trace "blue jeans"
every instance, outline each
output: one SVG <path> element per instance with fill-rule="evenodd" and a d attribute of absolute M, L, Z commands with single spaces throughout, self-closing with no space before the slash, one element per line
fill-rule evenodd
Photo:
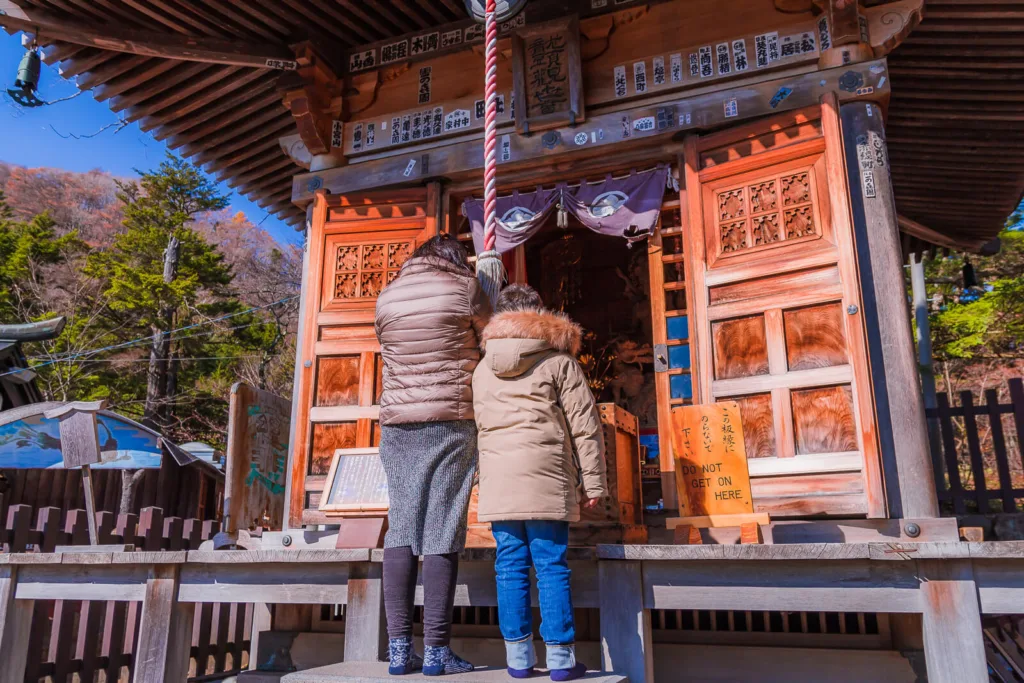
<path fill-rule="evenodd" d="M 540 633 L 547 647 L 547 665 L 549 669 L 568 669 L 575 665 L 574 643 L 575 631 L 570 586 L 570 572 L 566 560 L 569 530 L 568 522 L 546 521 L 508 521 L 492 523 L 492 531 L 497 544 L 496 568 L 499 621 L 501 632 L 506 643 L 508 667 L 518 669 L 527 669 L 537 664 L 533 645 L 532 613 L 529 570 L 532 563 L 537 576 L 541 618 Z"/>

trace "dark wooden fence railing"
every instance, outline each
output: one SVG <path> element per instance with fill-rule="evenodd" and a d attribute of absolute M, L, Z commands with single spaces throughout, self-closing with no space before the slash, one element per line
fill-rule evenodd
<path fill-rule="evenodd" d="M 937 408 L 926 411 L 927 417 L 937 422 L 940 443 L 933 450 L 933 465 L 935 469 L 938 499 L 944 514 L 960 515 L 974 513 L 1020 512 L 1024 501 L 1024 465 L 1021 445 L 1024 441 L 1024 380 L 1017 378 L 1008 381 L 1009 403 L 1000 403 L 997 389 L 985 389 L 983 400 L 978 400 L 971 391 L 958 392 L 958 405 L 953 403 L 945 392 L 937 394 Z"/>
<path fill-rule="evenodd" d="M 69 675 L 76 674 L 75 681 L 131 681 L 139 632 L 140 603 L 127 601 L 37 600 L 34 607 L 25 680 L 33 683 L 40 680 L 67 681 Z M 197 606 L 193 627 L 191 676 L 195 679 L 210 680 L 227 676 L 248 666 L 253 605 L 242 603 L 205 603 Z M 132 545 L 137 551 L 196 550 L 202 542 L 211 539 L 221 529 L 218 521 L 164 517 L 161 508 L 144 508 L 140 514 L 117 515 L 107 512 L 97 513 L 98 543 L 105 545 Z M 33 519 L 33 508 L 28 505 L 10 505 L 5 525 L 0 526 L 0 546 L 7 552 L 52 552 L 59 546 L 88 545 L 86 511 L 47 507 L 38 509 Z"/>

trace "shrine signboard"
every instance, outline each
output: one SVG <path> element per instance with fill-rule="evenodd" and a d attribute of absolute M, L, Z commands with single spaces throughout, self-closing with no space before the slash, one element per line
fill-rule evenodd
<path fill-rule="evenodd" d="M 738 404 L 734 400 L 717 403 L 676 408 L 672 412 L 672 441 L 676 464 L 676 479 L 680 502 L 680 513 L 683 517 L 682 523 L 691 523 L 698 518 L 705 522 L 694 526 L 716 526 L 735 525 L 755 521 L 766 523 L 754 511 L 743 433 Z"/>
<path fill-rule="evenodd" d="M 518 29 L 512 36 L 514 93 L 513 101 L 517 131 L 521 134 L 580 123 L 585 119 L 582 84 L 578 16 L 572 16 Z"/>
<path fill-rule="evenodd" d="M 223 532 L 233 535 L 257 527 L 275 530 L 283 528 L 285 499 L 285 484 L 291 413 L 291 401 L 242 383 L 237 383 L 232 388 L 230 394 Z"/>

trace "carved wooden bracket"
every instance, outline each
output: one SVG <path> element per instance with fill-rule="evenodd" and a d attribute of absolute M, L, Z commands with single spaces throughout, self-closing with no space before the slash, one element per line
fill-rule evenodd
<path fill-rule="evenodd" d="M 278 83 L 283 103 L 291 112 L 296 122 L 298 133 L 309 152 L 314 155 L 329 154 L 333 146 L 341 147 L 341 132 L 333 130 L 335 120 L 342 119 L 341 82 L 326 61 L 317 54 L 311 44 L 307 42 L 293 46 L 299 66 L 296 71 L 281 76 Z"/>
<path fill-rule="evenodd" d="M 867 60 L 873 58 L 868 20 L 862 13 L 858 0 L 814 0 L 815 7 L 820 10 L 820 16 L 818 20 L 819 38 L 821 42 L 821 56 L 819 60 L 819 68 L 827 68 Z"/>

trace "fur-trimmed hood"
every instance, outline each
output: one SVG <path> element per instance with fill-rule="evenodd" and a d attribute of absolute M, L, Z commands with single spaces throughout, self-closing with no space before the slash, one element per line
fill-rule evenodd
<path fill-rule="evenodd" d="M 582 328 L 564 314 L 542 310 L 527 310 L 501 313 L 491 318 L 482 335 L 482 342 L 485 352 L 484 360 L 498 377 L 515 377 L 523 374 L 551 352 L 567 353 L 575 357 L 581 348 Z"/>

